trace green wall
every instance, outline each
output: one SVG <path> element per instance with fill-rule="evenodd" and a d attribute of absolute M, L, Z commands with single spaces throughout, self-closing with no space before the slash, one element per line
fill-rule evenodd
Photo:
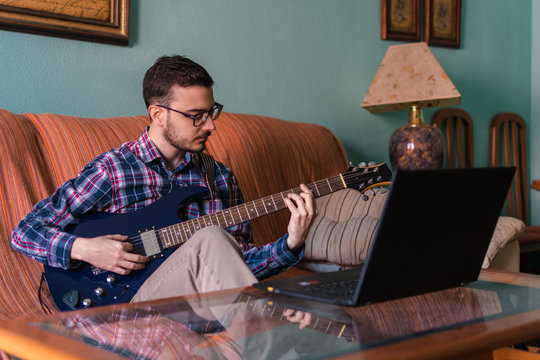
<path fill-rule="evenodd" d="M 388 161 L 387 142 L 393 130 L 406 123 L 407 113 L 370 114 L 359 106 L 388 46 L 399 42 L 379 40 L 380 0 L 184 0 L 131 0 L 130 46 L 124 47 L 4 31 L 0 31 L 0 107 L 16 112 L 48 112 L 97 117 L 145 113 L 140 88 L 144 72 L 161 54 L 185 54 L 206 66 L 216 81 L 215 98 L 225 105 L 226 111 L 259 114 L 295 121 L 318 123 L 330 128 L 343 142 L 352 161 Z M 539 60 L 540 45 L 532 46 L 533 13 L 540 14 L 538 1 L 526 0 L 462 0 L 462 41 L 460 49 L 431 48 L 463 96 L 461 108 L 469 111 L 475 122 L 476 166 L 488 165 L 489 124 L 492 117 L 500 111 L 516 111 L 531 123 L 531 113 L 540 114 L 531 99 L 538 98 L 539 89 L 531 84 L 531 77 L 539 79 L 538 69 L 531 66 L 531 59 Z M 540 165 L 531 167 L 531 177 L 540 178 Z M 428 121 L 435 109 L 424 112 Z M 532 127 L 531 137 L 540 130 Z M 540 213 L 534 216 L 540 221 Z"/>
<path fill-rule="evenodd" d="M 531 116 L 529 120 L 529 147 L 530 179 L 540 179 L 540 143 L 538 140 L 540 137 L 540 125 L 539 121 L 540 115 L 540 1 L 534 0 L 532 4 L 532 53 L 531 60 L 532 64 L 531 85 Z M 531 190 L 531 225 L 540 225 L 540 191 Z"/>

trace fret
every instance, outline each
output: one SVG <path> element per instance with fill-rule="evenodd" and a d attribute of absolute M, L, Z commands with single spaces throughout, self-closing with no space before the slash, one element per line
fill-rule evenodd
<path fill-rule="evenodd" d="M 330 192 L 332 191 L 332 188 L 328 178 L 327 177 L 326 181 L 328 185 Z"/>
<path fill-rule="evenodd" d="M 346 329 L 346 325 L 343 325 L 337 337 L 340 338 L 342 337 L 340 336 L 342 336 L 345 329 Z"/>
<path fill-rule="evenodd" d="M 195 230 L 196 228 L 196 232 L 197 231 L 201 229 L 200 218 L 199 216 L 198 218 L 196 218 L 194 219 L 196 223 Z"/>
<path fill-rule="evenodd" d="M 263 199 L 262 198 L 261 202 L 263 205 L 266 213 L 268 213 L 268 211 L 265 204 L 265 200 Z"/>
<path fill-rule="evenodd" d="M 172 226 L 167 228 L 168 229 L 167 234 L 169 247 L 173 246 L 176 242 L 177 244 L 177 235 L 175 231 L 176 227 L 177 226 Z"/>
<path fill-rule="evenodd" d="M 275 201 L 273 196 L 272 195 L 271 199 L 275 210 L 279 209 L 278 208 L 276 205 Z"/>
<path fill-rule="evenodd" d="M 167 229 L 165 228 L 160 230 L 159 229 L 158 234 L 159 234 L 161 239 L 162 239 L 162 243 L 165 243 L 165 247 L 169 247 L 168 242 L 169 244 L 169 242 L 166 236 Z"/>
<path fill-rule="evenodd" d="M 175 227 L 169 227 L 167 233 L 167 237 L 169 245 L 169 247 L 173 246 L 175 243 L 175 239 L 176 239 L 175 235 L 174 230 Z"/>
<path fill-rule="evenodd" d="M 221 214 L 223 223 L 222 227 L 224 228 L 228 227 L 227 224 L 227 218 L 226 220 L 224 211 L 220 211 L 219 214 Z"/>
<path fill-rule="evenodd" d="M 182 243 L 185 241 L 182 235 L 182 233 L 180 227 L 177 225 L 173 225 L 175 226 L 171 227 L 173 231 L 173 242 L 171 242 L 171 246 Z"/>
<path fill-rule="evenodd" d="M 248 296 L 248 298 L 244 304 L 244 306 L 245 304 L 244 309 L 247 310 L 247 307 L 249 300 L 250 302 L 251 296 Z"/>
<path fill-rule="evenodd" d="M 233 226 L 235 221 L 234 216 L 233 218 L 232 213 L 228 210 L 230 209 L 225 209 L 224 212 L 224 217 L 226 220 L 226 216 L 227 214 L 230 218 L 230 221 L 226 221 L 228 226 L 227 227 Z"/>
<path fill-rule="evenodd" d="M 219 211 L 218 213 L 214 213 L 213 216 L 216 221 L 217 221 L 217 225 L 223 227 L 219 219 Z"/>
<path fill-rule="evenodd" d="M 190 236 L 191 236 L 186 228 L 188 227 L 184 225 L 186 223 L 181 223 L 180 226 L 182 229 L 184 233 L 184 239 L 188 240 Z"/>
<path fill-rule="evenodd" d="M 165 236 L 166 242 L 169 248 L 172 244 L 172 237 L 170 233 L 170 228 L 166 228 L 163 230 L 165 230 L 164 234 Z"/>
<path fill-rule="evenodd" d="M 188 230 L 191 237 L 196 231 L 196 229 L 194 225 L 194 221 L 192 220 L 191 220 L 187 222 L 188 224 Z"/>
<path fill-rule="evenodd" d="M 213 224 L 212 219 L 212 215 L 210 214 L 211 215 L 206 215 L 203 217 L 204 221 L 206 227 L 214 225 Z"/>
<path fill-rule="evenodd" d="M 166 235 L 167 229 L 165 228 L 158 231 L 157 232 L 159 235 L 160 240 L 161 238 L 161 243 L 164 244 L 164 243 L 167 244 L 168 242 L 167 236 Z"/>
<path fill-rule="evenodd" d="M 333 322 L 329 321 L 328 325 L 325 331 L 326 334 L 330 328 L 330 326 L 333 324 L 331 323 Z"/>
<path fill-rule="evenodd" d="M 315 189 L 317 192 L 317 197 L 320 197 L 321 195 L 320 191 L 317 185 L 317 182 L 314 182 L 313 184 Z"/>
<path fill-rule="evenodd" d="M 240 206 L 237 206 L 233 207 L 237 210 L 240 220 L 240 222 L 245 222 L 242 217 L 239 207 Z"/>
<path fill-rule="evenodd" d="M 250 215 L 250 210 L 248 208 L 246 203 L 244 203 L 244 208 L 245 206 L 246 212 L 247 214 L 249 219 L 252 219 L 253 217 L 251 213 Z M 253 212 L 253 206 L 251 209 L 251 212 Z"/>

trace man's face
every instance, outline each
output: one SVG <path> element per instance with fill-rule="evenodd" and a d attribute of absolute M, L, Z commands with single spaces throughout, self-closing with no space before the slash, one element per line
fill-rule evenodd
<path fill-rule="evenodd" d="M 215 128 L 213 121 L 209 116 L 203 125 L 199 127 L 195 127 L 192 120 L 179 113 L 171 111 L 166 111 L 166 121 L 163 130 L 163 134 L 166 141 L 171 145 L 180 150 L 192 152 L 199 152 L 205 149 L 207 138 Z M 175 85 L 171 89 L 173 100 L 168 107 L 192 115 L 209 111 L 215 104 L 212 87 L 196 86 L 192 86 L 185 88 Z"/>

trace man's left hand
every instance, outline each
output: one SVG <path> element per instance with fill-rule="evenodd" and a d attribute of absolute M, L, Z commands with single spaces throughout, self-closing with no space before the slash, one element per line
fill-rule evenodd
<path fill-rule="evenodd" d="M 287 245 L 289 249 L 294 250 L 304 244 L 311 224 L 317 212 L 316 205 L 313 194 L 306 185 L 301 184 L 299 188 L 303 191 L 299 194 L 290 193 L 285 200 L 285 202 L 291 213 L 291 217 L 288 226 L 288 234 Z"/>

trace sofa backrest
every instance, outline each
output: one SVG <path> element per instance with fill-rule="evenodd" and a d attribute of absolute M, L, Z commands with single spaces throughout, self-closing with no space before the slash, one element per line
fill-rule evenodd
<path fill-rule="evenodd" d="M 0 204 L 1 208 L 0 231 L 0 319 L 42 313 L 37 298 L 37 292 L 42 266 L 36 262 L 12 250 L 9 243 L 11 231 L 39 200 L 50 195 L 63 182 L 77 175 L 83 166 L 99 154 L 115 147 L 126 141 L 137 139 L 149 122 L 148 116 L 121 117 L 97 119 L 51 114 L 16 114 L 0 109 Z M 292 122 L 254 115 L 223 113 L 216 123 L 217 130 L 209 138 L 208 151 L 217 159 L 229 166 L 237 176 L 246 201 L 255 199 L 296 187 L 302 182 L 307 183 L 334 175 L 345 170 L 348 164 L 342 144 L 328 129 L 318 125 Z M 289 217 L 287 209 L 253 221 L 254 240 L 259 245 L 273 240 L 285 233 Z"/>

